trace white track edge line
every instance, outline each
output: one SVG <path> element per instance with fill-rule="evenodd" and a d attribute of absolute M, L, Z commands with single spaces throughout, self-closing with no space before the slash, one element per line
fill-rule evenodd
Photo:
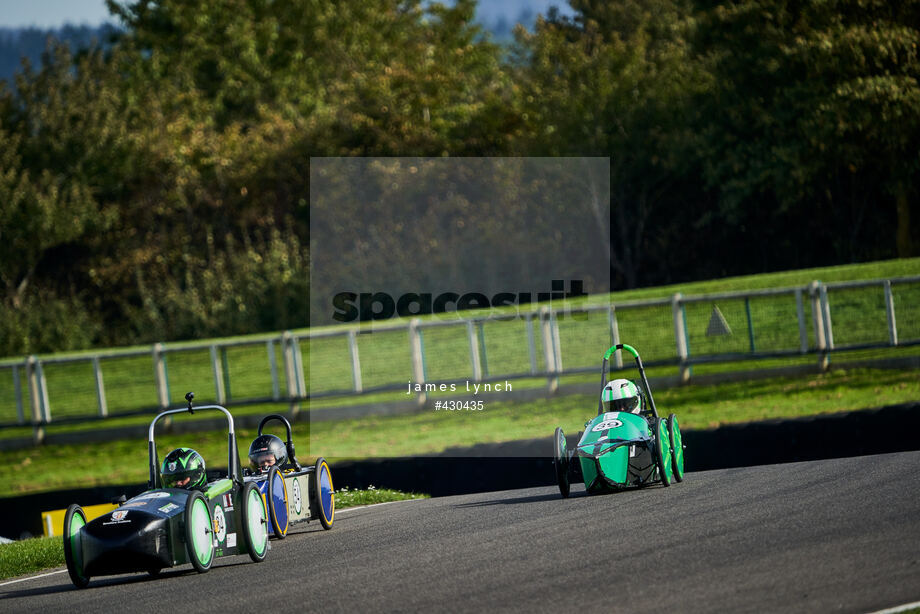
<path fill-rule="evenodd" d="M 868 614 L 894 614 L 916 608 L 920 608 L 920 601 L 916 601 L 911 603 L 905 604 L 882 610 L 870 613 Z"/>
<path fill-rule="evenodd" d="M 402 503 L 410 501 L 422 501 L 427 499 L 406 499 L 406 500 L 383 502 L 375 504 L 345 508 L 337 511 L 338 515 L 350 511 L 359 510 L 396 503 Z M 40 578 L 66 572 L 66 569 L 62 569 L 55 571 L 16 579 L 0 583 L 0 587 L 3 587 L 12 584 Z"/>
<path fill-rule="evenodd" d="M 3 587 L 12 584 L 26 581 L 49 576 L 57 574 L 66 572 L 66 569 L 62 569 L 56 571 L 40 574 L 38 575 L 21 578 L 0 583 L 0 587 Z"/>

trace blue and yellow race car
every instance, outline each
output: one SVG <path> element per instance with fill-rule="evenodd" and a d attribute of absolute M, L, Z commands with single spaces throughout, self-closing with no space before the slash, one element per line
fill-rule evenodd
<path fill-rule="evenodd" d="M 319 457 L 312 466 L 302 467 L 297 460 L 289 421 L 283 415 L 271 414 L 263 418 L 258 427 L 258 435 L 250 446 L 249 455 L 251 468 L 245 471 L 245 481 L 256 485 L 266 504 L 269 522 L 269 534 L 283 540 L 292 524 L 318 520 L 324 529 L 331 529 L 334 521 L 335 501 L 331 471 L 325 459 Z M 275 435 L 263 433 L 265 425 L 272 421 L 280 422 L 286 429 L 286 442 Z"/>

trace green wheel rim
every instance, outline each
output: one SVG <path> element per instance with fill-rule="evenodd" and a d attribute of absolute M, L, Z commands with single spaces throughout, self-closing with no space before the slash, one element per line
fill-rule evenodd
<path fill-rule="evenodd" d="M 658 425 L 658 444 L 661 448 L 660 453 L 663 460 L 662 464 L 664 469 L 664 473 L 668 481 L 672 481 L 673 475 L 672 465 L 670 461 L 671 447 L 666 420 L 659 420 Z"/>
<path fill-rule="evenodd" d="M 672 422 L 671 429 L 674 435 L 671 442 L 673 455 L 677 472 L 677 474 L 682 478 L 684 471 L 684 453 L 682 443 L 682 438 L 676 416 L 671 418 Z"/>
<path fill-rule="evenodd" d="M 192 503 L 191 518 L 192 528 L 191 526 L 192 544 L 194 555 L 203 567 L 207 567 L 209 564 L 213 555 L 213 546 L 210 531 L 210 516 L 207 503 L 201 498 L 195 498 Z"/>
<path fill-rule="evenodd" d="M 82 513 L 73 513 L 70 522 L 69 527 L 67 527 L 68 545 L 74 566 L 74 573 L 81 579 L 85 579 L 85 575 L 83 572 L 82 549 L 82 537 L 80 531 L 86 524 L 86 520 Z"/>
<path fill-rule="evenodd" d="M 557 427 L 555 432 L 554 453 L 554 461 L 558 486 L 561 494 L 564 498 L 569 496 L 570 490 L 570 486 L 568 470 L 568 460 L 565 437 L 561 428 Z"/>
<path fill-rule="evenodd" d="M 268 540 L 268 536 L 266 526 L 266 514 L 262 499 L 257 489 L 253 488 L 248 490 L 247 511 L 247 516 L 246 520 L 251 538 L 252 542 L 252 546 L 257 555 L 261 556 L 266 551 Z"/>

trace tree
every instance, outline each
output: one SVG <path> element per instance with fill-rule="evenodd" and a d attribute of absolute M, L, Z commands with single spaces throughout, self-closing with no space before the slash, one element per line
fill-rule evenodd
<path fill-rule="evenodd" d="M 578 155 L 610 156 L 611 272 L 616 285 L 630 287 L 649 282 L 649 272 L 656 267 L 645 261 L 667 259 L 662 243 L 673 231 L 671 212 L 680 211 L 682 198 L 678 188 L 686 174 L 688 140 L 685 130 L 692 108 L 688 103 L 707 81 L 689 60 L 684 38 L 688 20 L 681 3 L 664 0 L 656 3 L 572 1 L 576 16 L 569 18 L 553 13 L 537 22 L 535 33 L 517 30 L 521 115 L 526 118 L 526 129 L 519 142 L 523 152 L 555 156 Z M 666 266 L 658 265 L 657 275 L 667 276 Z"/>
<path fill-rule="evenodd" d="M 917 198 L 920 163 L 916 143 L 920 141 L 920 64 L 916 47 L 920 41 L 920 2 L 836 0 L 830 1 L 747 0 L 738 2 L 699 2 L 699 25 L 694 49 L 715 75 L 715 91 L 699 103 L 707 110 L 699 127 L 706 162 L 705 175 L 709 185 L 720 192 L 720 208 L 716 216 L 723 223 L 757 228 L 763 261 L 773 268 L 910 255 L 916 251 L 911 233 L 910 202 Z M 781 220 L 782 231 L 763 236 L 771 218 Z M 897 241 L 892 241 L 891 228 L 896 228 Z"/>

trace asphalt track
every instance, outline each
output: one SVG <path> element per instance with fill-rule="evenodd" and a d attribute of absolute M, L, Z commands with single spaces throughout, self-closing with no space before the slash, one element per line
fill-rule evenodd
<path fill-rule="evenodd" d="M 199 612 L 334 612 L 547 611 L 698 612 L 869 612 L 920 600 L 920 452 L 901 453 L 689 473 L 682 484 L 590 497 L 577 485 L 570 500 L 561 500 L 555 488 L 536 488 L 395 503 L 338 512 L 333 530 L 324 532 L 317 523 L 295 526 L 286 540 L 274 543 L 264 563 L 252 564 L 246 556 L 217 560 L 209 573 L 197 575 L 188 565 L 150 580 L 145 574 L 97 578 L 85 590 L 74 590 L 65 571 L 8 584 L 0 581 L 0 612 L 126 611 L 170 613 Z"/>

